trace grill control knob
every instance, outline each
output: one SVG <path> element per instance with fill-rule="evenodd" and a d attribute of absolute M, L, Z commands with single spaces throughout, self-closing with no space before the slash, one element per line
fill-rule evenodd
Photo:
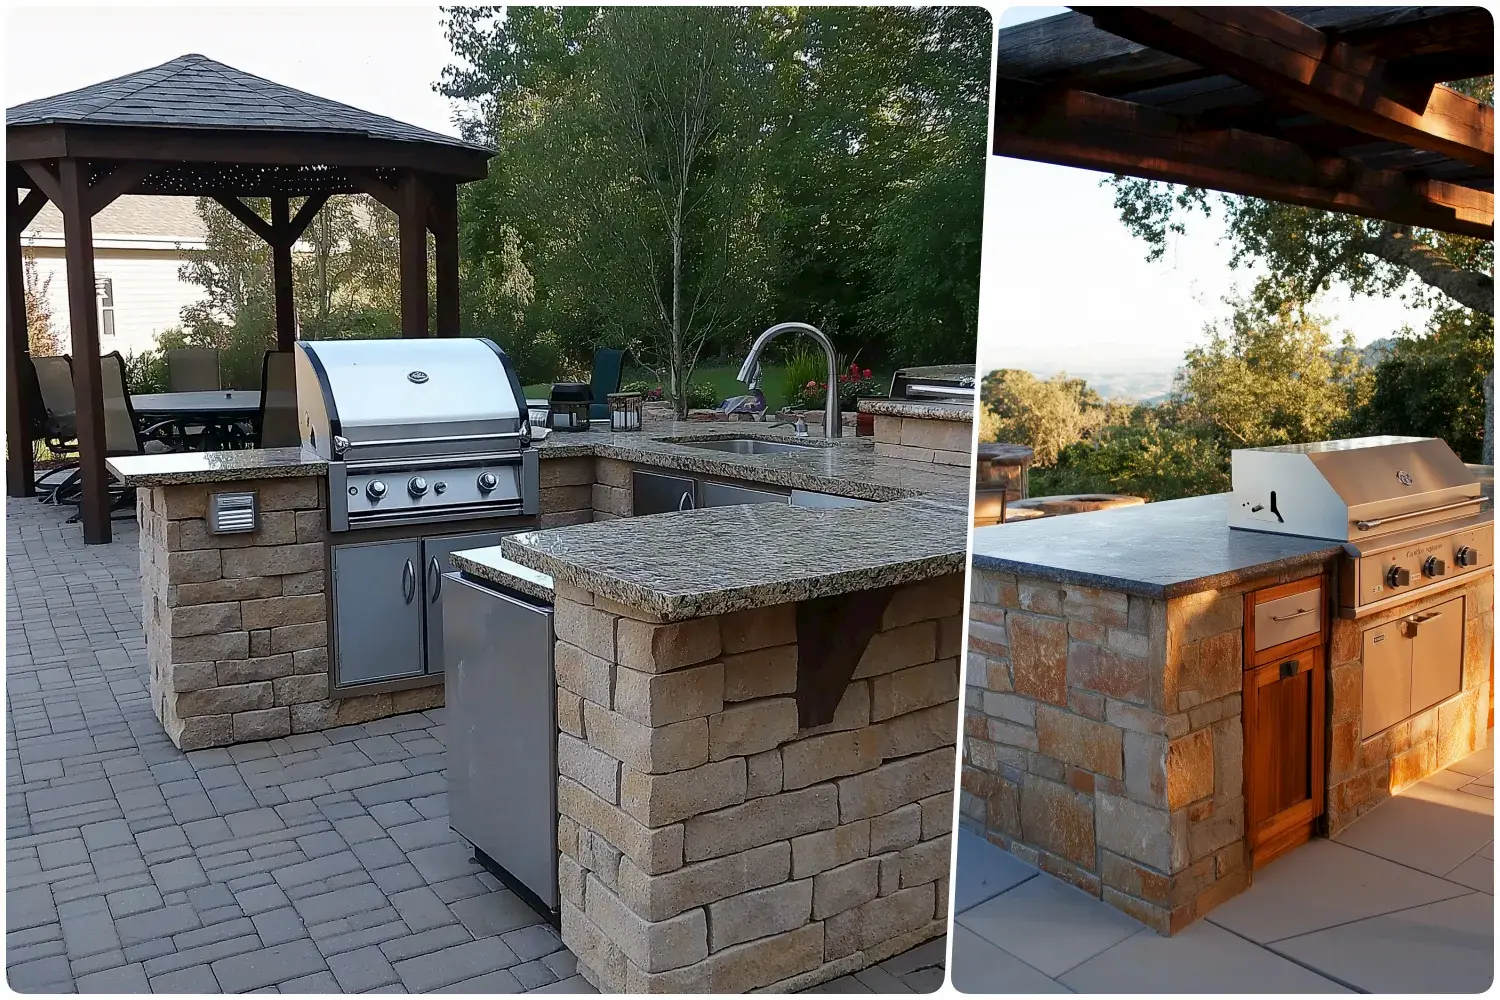
<path fill-rule="evenodd" d="M 1445 575 L 1446 571 L 1446 561 L 1434 556 L 1427 559 L 1424 563 L 1422 569 L 1423 575 L 1429 577 L 1439 577 Z"/>
<path fill-rule="evenodd" d="M 1394 589 L 1410 585 L 1410 571 L 1404 567 L 1396 566 L 1389 568 L 1386 574 L 1386 582 L 1387 586 Z"/>
<path fill-rule="evenodd" d="M 366 488 L 366 492 L 369 498 L 373 501 L 377 501 L 384 497 L 387 491 L 387 486 L 381 481 L 375 480 L 369 482 Z"/>
<path fill-rule="evenodd" d="M 477 484 L 480 491 L 487 493 L 495 489 L 498 485 L 498 481 L 495 475 L 489 472 L 483 472 L 478 477 Z"/>
<path fill-rule="evenodd" d="M 1458 566 L 1463 567 L 1476 566 L 1479 561 L 1479 554 L 1475 548 L 1465 546 L 1458 549 L 1455 557 L 1455 561 Z"/>
<path fill-rule="evenodd" d="M 428 484 L 424 478 L 420 476 L 415 476 L 410 479 L 408 483 L 408 490 L 411 496 L 416 497 L 420 497 L 426 493 L 428 488 Z"/>

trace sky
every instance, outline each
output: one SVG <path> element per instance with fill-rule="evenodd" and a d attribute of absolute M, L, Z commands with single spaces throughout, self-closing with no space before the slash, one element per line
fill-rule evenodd
<path fill-rule="evenodd" d="M 1113 206 L 1113 193 L 1100 173 L 992 155 L 988 164 L 980 316 L 980 367 L 983 372 L 999 367 L 1025 368 L 1039 374 L 1153 371 L 1173 369 L 1187 348 L 1200 340 L 1204 326 L 1229 315 L 1221 300 L 1238 289 L 1249 291 L 1255 273 L 1231 270 L 1221 220 L 1194 219 L 1159 263 L 1146 263 L 1147 245 L 1126 230 Z M 1389 335 L 1407 323 L 1420 329 L 1427 313 L 1406 308 L 1399 300 L 1352 296 L 1335 287 L 1317 306 L 1338 334 L 1347 328 L 1361 345 Z M 1067 8 L 1011 8 L 1000 17 L 1000 27 L 1062 12 Z"/>

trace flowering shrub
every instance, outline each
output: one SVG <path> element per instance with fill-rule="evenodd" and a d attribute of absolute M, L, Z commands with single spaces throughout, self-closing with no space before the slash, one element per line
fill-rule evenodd
<path fill-rule="evenodd" d="M 857 363 L 852 363 L 846 371 L 838 377 L 837 388 L 841 410 L 853 410 L 858 399 L 881 395 L 882 391 L 870 369 L 861 369 Z M 813 379 L 793 390 L 790 405 L 792 409 L 805 410 L 822 408 L 826 397 L 827 383 Z"/>
<path fill-rule="evenodd" d="M 686 387 L 687 403 L 689 409 L 710 409 L 718 406 L 720 401 L 717 390 L 711 382 L 692 382 Z M 666 400 L 667 396 L 663 386 L 639 380 L 622 385 L 622 391 L 641 391 L 646 401 L 657 402 Z"/>

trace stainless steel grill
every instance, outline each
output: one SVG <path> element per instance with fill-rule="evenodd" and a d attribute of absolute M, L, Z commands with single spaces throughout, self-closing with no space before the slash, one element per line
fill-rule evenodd
<path fill-rule="evenodd" d="M 919 401 L 973 403 L 977 397 L 975 370 L 972 365 L 942 365 L 910 368 L 899 370 L 894 374 L 889 395 L 892 399 Z"/>
<path fill-rule="evenodd" d="M 1231 528 L 1331 539 L 1342 543 L 1347 555 L 1340 568 L 1339 605 L 1343 617 L 1356 617 L 1457 585 L 1462 577 L 1493 565 L 1490 541 L 1493 519 L 1478 481 L 1445 442 L 1432 438 L 1383 436 L 1233 451 L 1232 456 L 1232 495 L 1229 518 Z"/>
<path fill-rule="evenodd" d="M 356 528 L 535 514 L 538 506 L 539 460 L 533 448 L 524 395 L 507 355 L 491 341 L 478 338 L 298 342 L 296 355 L 299 419 L 303 445 L 328 461 L 330 530 L 344 531 Z"/>

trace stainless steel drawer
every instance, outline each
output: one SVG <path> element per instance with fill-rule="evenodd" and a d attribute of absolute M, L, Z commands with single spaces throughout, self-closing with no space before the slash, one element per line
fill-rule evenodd
<path fill-rule="evenodd" d="M 1319 632 L 1322 626 L 1323 608 L 1323 591 L 1320 587 L 1256 605 L 1254 622 L 1255 650 L 1259 651 Z"/>

